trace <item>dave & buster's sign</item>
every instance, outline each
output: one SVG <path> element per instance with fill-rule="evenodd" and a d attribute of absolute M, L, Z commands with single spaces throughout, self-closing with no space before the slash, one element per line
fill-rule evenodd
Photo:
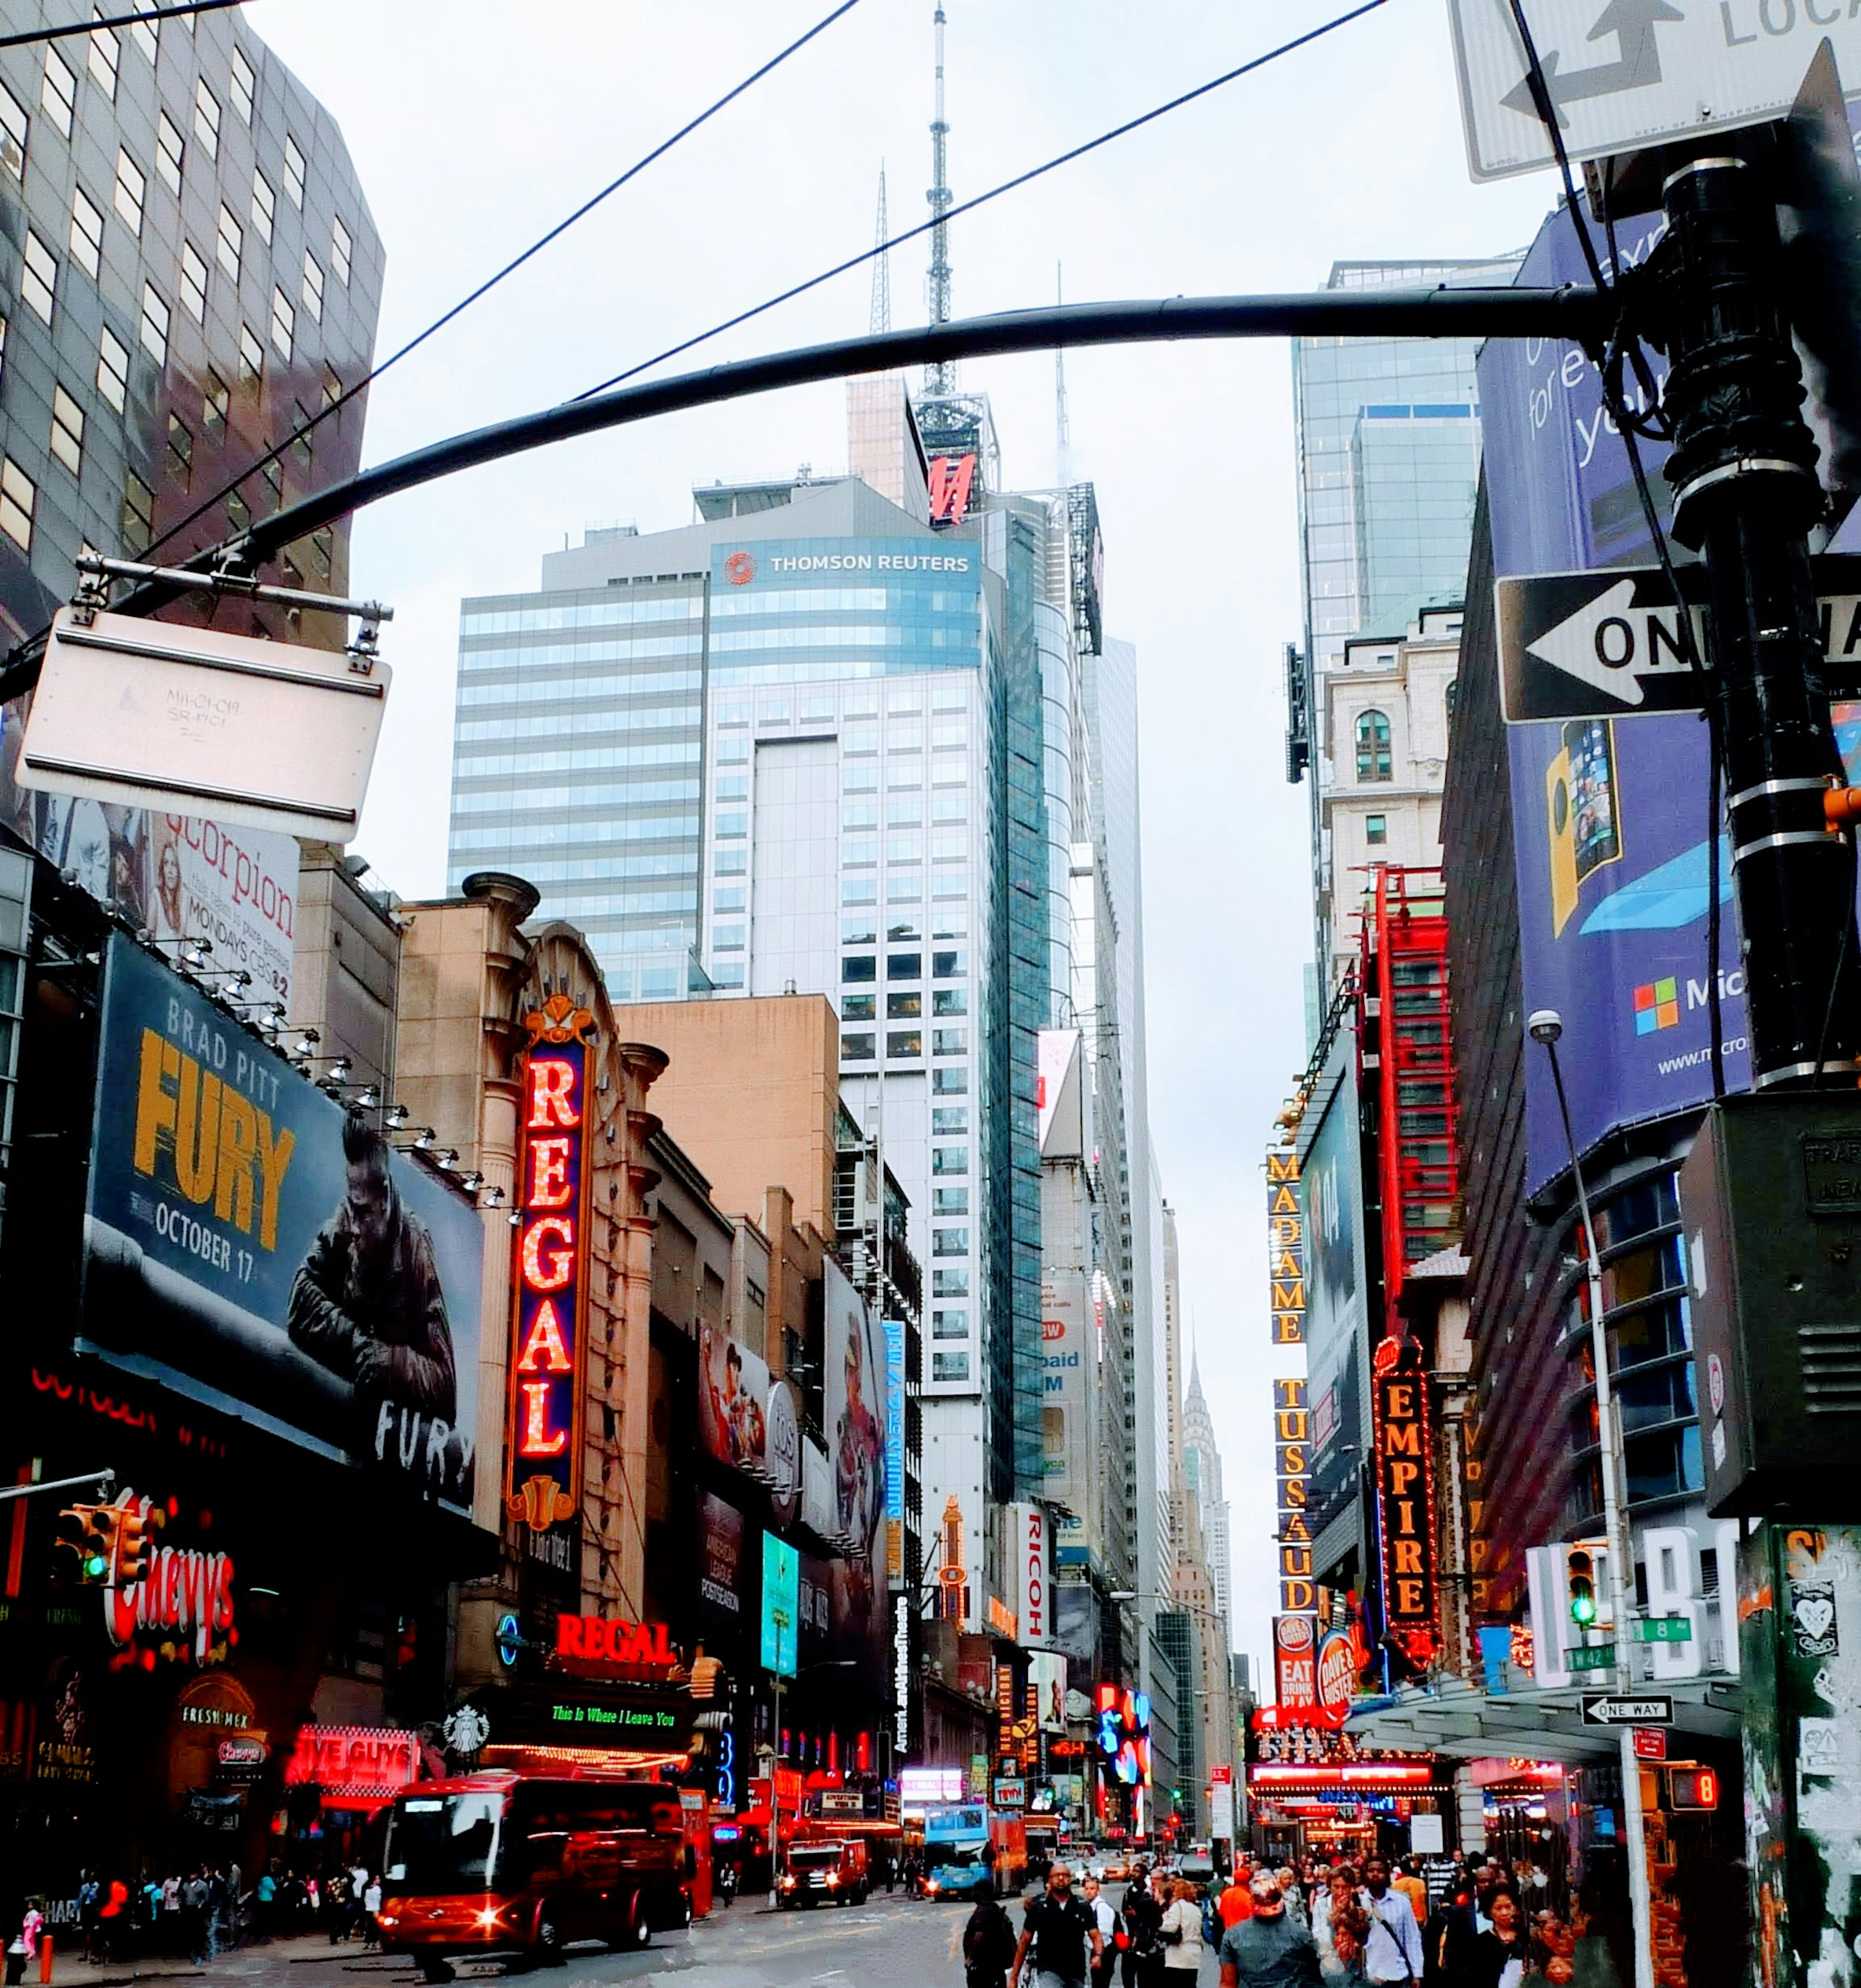
<path fill-rule="evenodd" d="M 537 1533 L 573 1516 L 578 1510 L 582 1445 L 587 1286 L 587 1103 L 594 1017 L 558 992 L 525 1019 L 533 1039 L 523 1059 L 520 1154 L 517 1186 L 519 1219 L 507 1433 L 506 1510 Z"/>

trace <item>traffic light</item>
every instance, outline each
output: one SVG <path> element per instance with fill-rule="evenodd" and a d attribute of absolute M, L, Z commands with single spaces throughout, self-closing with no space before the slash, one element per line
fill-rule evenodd
<path fill-rule="evenodd" d="M 150 1545 L 147 1536 L 150 1524 L 161 1523 L 161 1515 L 131 1506 L 113 1507 L 117 1513 L 111 1585 L 126 1587 L 141 1581 L 147 1571 Z"/>
<path fill-rule="evenodd" d="M 1669 1779 L 1670 1806 L 1673 1810 L 1716 1810 L 1720 1794 L 1717 1771 L 1708 1767 L 1672 1770 Z"/>
<path fill-rule="evenodd" d="M 78 1557 L 78 1579 L 86 1584 L 110 1582 L 118 1552 L 118 1529 L 124 1514 L 120 1508 L 109 1505 L 79 1505 L 61 1510 L 59 1518 L 77 1522 L 78 1537 L 61 1539 L 58 1543 L 73 1551 Z"/>
<path fill-rule="evenodd" d="M 1568 1611 L 1572 1621 L 1581 1628 L 1587 1628 L 1596 1621 L 1597 1608 L 1593 1561 L 1589 1551 L 1580 1547 L 1570 1549 L 1567 1558 L 1567 1584 Z"/>

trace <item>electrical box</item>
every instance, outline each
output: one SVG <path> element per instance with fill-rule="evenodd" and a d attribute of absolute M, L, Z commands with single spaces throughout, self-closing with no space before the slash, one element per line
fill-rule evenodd
<path fill-rule="evenodd" d="M 1724 1100 L 1709 1111 L 1680 1176 L 1680 1196 L 1692 1290 L 1693 1332 L 1707 1507 L 1716 1516 L 1796 1516 L 1822 1523 L 1861 1522 L 1861 1097 L 1848 1093 L 1756 1094 Z"/>

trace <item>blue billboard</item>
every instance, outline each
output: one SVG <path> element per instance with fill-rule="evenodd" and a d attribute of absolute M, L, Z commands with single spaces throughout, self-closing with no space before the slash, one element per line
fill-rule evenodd
<path fill-rule="evenodd" d="M 800 1557 L 797 1549 L 766 1530 L 763 1537 L 760 1655 L 762 1666 L 780 1677 L 794 1677 L 797 1672 L 801 1593 Z"/>
<path fill-rule="evenodd" d="M 472 1203 L 388 1148 L 369 1115 L 346 1111 L 157 958 L 117 934 L 106 952 L 85 1236 L 80 1348 L 311 1450 L 374 1469 L 408 1488 L 469 1512 L 475 1479 L 483 1227 Z"/>

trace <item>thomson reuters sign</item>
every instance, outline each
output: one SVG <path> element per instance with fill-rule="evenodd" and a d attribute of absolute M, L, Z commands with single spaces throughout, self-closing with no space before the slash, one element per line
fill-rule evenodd
<path fill-rule="evenodd" d="M 756 570 L 754 558 L 747 551 L 738 550 L 729 554 L 724 561 L 724 573 L 729 583 L 734 587 L 741 587 L 748 584 L 754 579 Z"/>

